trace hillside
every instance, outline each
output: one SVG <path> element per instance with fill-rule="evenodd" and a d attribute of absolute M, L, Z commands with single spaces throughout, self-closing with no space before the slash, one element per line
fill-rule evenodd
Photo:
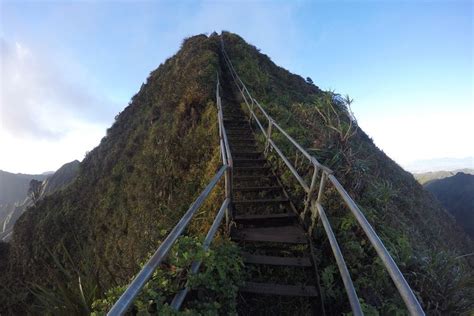
<path fill-rule="evenodd" d="M 42 181 L 40 185 L 37 189 L 37 195 L 34 199 L 41 199 L 48 195 L 65 187 L 73 181 L 78 172 L 79 162 L 78 160 L 66 164 L 61 167 L 54 173 L 45 175 L 46 179 Z M 4 217 L 0 217 L 0 240 L 7 241 L 11 238 L 14 225 L 18 218 L 26 211 L 28 207 L 31 207 L 34 203 L 32 196 L 27 195 L 28 191 L 31 190 L 31 183 L 29 183 L 30 188 L 26 190 L 18 202 L 2 205 L 3 206 L 0 210 L 3 210 Z M 6 183 L 4 187 L 8 190 L 9 183 Z M 41 179 L 43 177 L 37 177 L 33 180 Z"/>
<path fill-rule="evenodd" d="M 75 313 L 85 313 L 91 306 L 84 306 L 76 278 L 61 271 L 80 271 L 83 290 L 93 298 L 103 294 L 106 289 L 118 283 L 126 282 L 138 269 L 140 264 L 176 222 L 214 170 L 219 158 L 217 124 L 214 100 L 214 89 L 218 60 L 218 39 L 199 35 L 185 40 L 179 52 L 153 71 L 129 104 L 117 117 L 98 147 L 90 151 L 81 163 L 76 181 L 66 189 L 42 199 L 37 206 L 24 213 L 16 223 L 11 246 L 7 249 L 10 267 L 7 280 L 1 280 L 9 289 L 9 295 L 0 295 L 0 306 L 11 313 L 22 313 L 32 302 L 25 304 L 24 300 L 29 291 L 27 285 L 32 283 L 52 289 L 53 293 L 66 284 L 69 289 L 67 297 L 74 297 Z M 54 304 L 63 307 L 67 300 L 64 294 Z"/>
<path fill-rule="evenodd" d="M 120 114 L 99 145 L 89 153 L 81 163 L 76 181 L 65 189 L 44 198 L 34 207 L 23 214 L 16 224 L 11 246 L 0 244 L 0 256 L 9 260 L 1 272 L 0 313 L 43 313 L 53 310 L 65 311 L 65 306 L 74 306 L 76 310 L 68 312 L 80 314 L 88 313 L 92 301 L 103 296 L 107 289 L 126 284 L 139 269 L 140 265 L 164 238 L 220 164 L 215 99 L 216 73 L 223 74 L 223 64 L 219 46 L 221 36 L 237 71 L 255 96 L 275 119 L 296 139 L 322 162 L 330 167 L 359 205 L 380 236 L 428 312 L 435 314 L 457 314 L 472 309 L 473 291 L 468 282 L 473 275 L 466 259 L 453 260 L 457 256 L 474 251 L 472 242 L 432 196 L 406 172 L 375 146 L 372 141 L 357 125 L 348 109 L 338 102 L 336 96 L 275 65 L 267 56 L 235 34 L 225 32 L 209 36 L 199 35 L 186 39 L 178 53 L 154 70 L 128 105 Z M 380 262 L 353 218 L 335 197 L 334 188 L 325 192 L 325 205 L 356 286 L 367 312 L 377 310 L 383 314 L 404 313 L 403 305 Z M 314 233 L 314 238 L 325 303 L 331 316 L 349 312 L 349 305 L 327 240 L 319 225 Z M 281 167 L 283 181 L 296 205 L 301 207 L 302 194 Z M 196 231 L 209 225 L 210 208 L 205 207 L 199 215 Z M 289 145 L 275 138 L 282 150 L 289 151 Z M 297 166 L 303 173 L 306 167 L 302 164 Z M 38 297 L 55 298 L 45 302 Z M 297 159 L 294 154 L 288 152 L 289 157 Z"/>
<path fill-rule="evenodd" d="M 459 224 L 474 240 L 474 175 L 461 172 L 455 173 L 455 175 L 431 181 L 425 184 L 425 188 L 433 194 L 441 203 L 454 217 Z"/>

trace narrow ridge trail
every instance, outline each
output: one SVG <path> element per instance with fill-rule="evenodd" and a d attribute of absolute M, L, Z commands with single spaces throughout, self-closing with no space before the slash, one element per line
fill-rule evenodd
<path fill-rule="evenodd" d="M 300 225 L 295 207 L 289 199 L 278 177 L 273 171 L 265 157 L 263 148 L 256 140 L 247 116 L 242 109 L 234 91 L 229 72 L 223 72 L 222 77 L 222 100 L 224 123 L 233 159 L 233 207 L 235 225 L 231 229 L 231 238 L 241 247 L 247 277 L 245 285 L 240 288 L 238 303 L 238 315 L 280 315 L 284 314 L 303 315 L 319 315 L 320 301 L 314 264 L 309 241 L 302 226 Z M 221 69 L 226 70 L 225 65 Z"/>

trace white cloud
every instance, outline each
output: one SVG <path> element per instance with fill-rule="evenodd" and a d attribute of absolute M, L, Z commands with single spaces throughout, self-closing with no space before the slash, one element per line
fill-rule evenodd
<path fill-rule="evenodd" d="M 2 130 L 16 137 L 30 137 L 35 139 L 52 138 L 59 138 L 71 131 L 69 121 L 84 120 L 104 123 L 109 117 L 113 116 L 111 102 L 102 97 L 95 95 L 83 84 L 74 79 L 74 74 L 67 75 L 68 68 L 59 70 L 59 66 L 39 55 L 34 53 L 22 43 L 16 42 L 13 46 L 3 39 L 0 43 L 1 66 L 0 97 L 0 119 Z"/>
<path fill-rule="evenodd" d="M 75 159 L 82 159 L 85 152 L 97 145 L 105 130 L 112 120 L 117 107 L 104 97 L 96 94 L 83 82 L 76 79 L 73 72 L 68 72 L 68 66 L 58 65 L 32 50 L 24 44 L 19 42 L 11 44 L 5 40 L 0 40 L 0 144 L 2 151 L 0 158 L 0 168 L 9 171 L 20 172 L 42 172 L 48 170 L 54 170 L 63 164 Z"/>
<path fill-rule="evenodd" d="M 413 109 L 403 114 L 388 110 L 384 113 L 379 113 L 372 116 L 368 115 L 359 120 L 359 124 L 369 135 L 374 137 L 374 142 L 387 154 L 401 165 L 405 166 L 417 160 L 447 157 L 458 158 L 474 156 L 474 144 L 472 140 L 474 133 L 474 127 L 472 123 L 474 119 L 474 109 L 457 110 L 455 111 L 448 108 L 444 110 L 428 111 L 416 110 L 414 106 Z"/>

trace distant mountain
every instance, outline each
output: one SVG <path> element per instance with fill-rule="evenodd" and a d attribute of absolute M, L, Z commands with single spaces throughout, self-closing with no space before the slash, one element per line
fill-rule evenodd
<path fill-rule="evenodd" d="M 407 170 L 413 173 L 418 173 L 440 171 L 451 171 L 465 168 L 474 169 L 474 157 L 468 157 L 464 158 L 441 158 L 422 160 L 418 160 L 404 165 L 403 167 Z"/>
<path fill-rule="evenodd" d="M 466 169 L 461 169 L 450 171 L 434 171 L 422 173 L 415 173 L 413 174 L 415 178 L 420 184 L 425 185 L 431 182 L 432 181 L 441 179 L 453 176 L 460 172 L 467 174 L 474 174 L 474 169 L 464 168 Z"/>
<path fill-rule="evenodd" d="M 45 180 L 49 176 L 44 174 L 36 175 L 24 174 L 18 173 L 16 174 L 0 170 L 0 205 L 8 204 L 13 203 L 24 200 L 26 196 L 30 181 L 33 179 L 41 181 Z"/>
<path fill-rule="evenodd" d="M 42 175 L 33 175 L 13 174 L 2 172 L 2 179 L 6 181 L 2 183 L 1 191 L 6 201 L 12 201 L 14 202 L 0 204 L 0 240 L 8 241 L 11 236 L 15 222 L 26 210 L 26 209 L 34 204 L 32 198 L 27 195 L 30 188 L 30 184 L 32 180 L 42 181 L 39 190 L 39 194 L 38 198 L 41 199 L 46 196 L 65 187 L 74 180 L 77 174 L 80 162 L 76 160 L 64 165 L 55 172 L 47 177 L 44 172 Z M 14 197 L 8 195 L 4 192 L 14 194 Z M 14 185 L 13 189 L 9 186 Z M 22 189 L 25 187 L 26 182 L 26 189 Z"/>
<path fill-rule="evenodd" d="M 426 184 L 425 188 L 433 194 L 441 203 L 455 218 L 459 225 L 463 227 L 468 234 L 474 239 L 474 175 L 460 172 L 452 176 L 446 177 L 442 179 L 433 180 Z"/>

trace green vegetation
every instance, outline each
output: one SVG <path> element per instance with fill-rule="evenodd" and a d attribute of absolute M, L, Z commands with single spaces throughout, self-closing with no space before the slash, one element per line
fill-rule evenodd
<path fill-rule="evenodd" d="M 186 237 L 180 237 L 171 251 L 166 263 L 156 270 L 152 277 L 134 303 L 134 309 L 140 314 L 147 315 L 159 309 L 161 315 L 236 315 L 236 299 L 239 285 L 243 283 L 243 264 L 238 247 L 230 241 L 218 240 L 216 245 L 206 252 L 202 250 L 202 244 L 196 238 Z M 112 306 L 124 291 L 127 286 L 118 286 L 107 291 L 105 298 L 99 299 L 92 304 L 94 311 L 92 315 L 104 315 Z M 173 310 L 168 303 L 183 286 L 183 280 L 187 280 L 191 290 L 183 308 L 179 311 Z M 203 267 L 199 273 L 189 276 L 188 270 L 192 261 L 202 260 Z"/>
<path fill-rule="evenodd" d="M 79 275 L 83 289 L 85 297 L 97 298 L 108 289 L 125 283 L 137 272 L 148 253 L 156 248 L 214 174 L 220 165 L 216 107 L 214 103 L 216 72 L 218 68 L 218 38 L 199 35 L 185 40 L 180 51 L 154 71 L 128 105 L 118 116 L 98 147 L 89 152 L 81 164 L 76 181 L 66 189 L 44 198 L 35 207 L 23 214 L 16 224 L 13 239 L 8 250 L 8 262 L 0 277 L 0 313 L 8 314 L 53 312 L 52 305 L 41 311 L 32 307 L 44 305 L 38 301 L 38 289 L 47 289 L 57 297 L 60 305 L 74 297 L 74 303 L 82 300 L 78 282 Z M 200 236 L 207 232 L 209 218 L 213 217 L 218 207 L 215 202 L 201 208 L 192 231 Z M 212 198 L 222 201 L 217 190 Z"/>

